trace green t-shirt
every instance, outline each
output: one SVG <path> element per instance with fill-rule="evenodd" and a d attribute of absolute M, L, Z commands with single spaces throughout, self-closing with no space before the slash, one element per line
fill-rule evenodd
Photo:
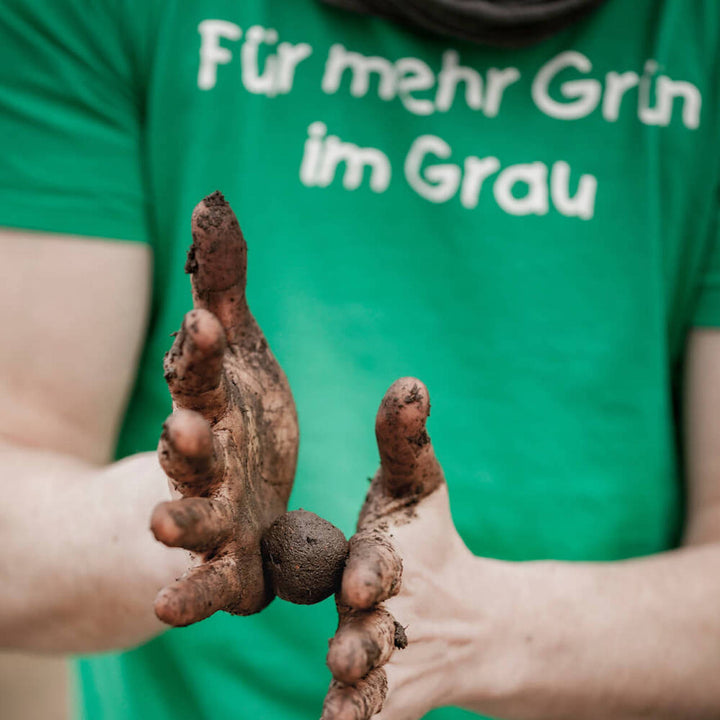
<path fill-rule="evenodd" d="M 506 559 L 612 560 L 661 551 L 677 543 L 682 515 L 676 400 L 684 339 L 690 325 L 720 326 L 720 255 L 717 238 L 720 8 L 715 0 L 609 0 L 592 18 L 530 49 L 498 50 L 419 35 L 381 20 L 351 15 L 310 0 L 21 0 L 5 0 L 0 7 L 0 224 L 151 243 L 155 256 L 154 301 L 144 352 L 117 456 L 153 449 L 170 404 L 160 361 L 192 300 L 183 267 L 193 204 L 219 187 L 236 210 L 250 246 L 249 300 L 293 386 L 301 423 L 300 461 L 291 506 L 312 509 L 351 533 L 376 458 L 373 417 L 386 387 L 400 375 L 417 375 L 429 385 L 434 409 L 430 430 L 447 475 L 457 528 L 474 553 Z M 318 717 L 329 676 L 323 660 L 336 618 L 332 601 L 301 608 L 278 600 L 257 617 L 237 618 L 221 613 L 190 628 L 171 631 L 134 651 L 83 659 L 78 666 L 84 717 L 117 720 L 180 718 L 310 720 Z M 437 720 L 470 715 L 446 708 L 430 714 Z"/>

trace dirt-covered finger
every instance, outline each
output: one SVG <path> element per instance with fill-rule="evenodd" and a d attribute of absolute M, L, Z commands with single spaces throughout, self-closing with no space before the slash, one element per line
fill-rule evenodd
<path fill-rule="evenodd" d="M 368 609 L 397 594 L 400 590 L 402 573 L 402 560 L 385 533 L 378 530 L 360 531 L 349 541 L 349 553 L 343 574 L 340 597 L 342 603 L 356 609 Z"/>
<path fill-rule="evenodd" d="M 233 514 L 228 504 L 220 500 L 211 500 L 204 498 L 185 498 L 180 500 L 159 503 L 154 510 L 151 519 L 151 529 L 156 539 L 171 547 L 181 547 L 194 552 L 208 552 L 215 549 L 227 541 L 232 536 L 233 522 Z"/>
<path fill-rule="evenodd" d="M 221 480 L 224 472 L 224 452 L 219 439 L 213 432 L 209 422 L 198 413 L 194 411 L 179 409 L 169 417 L 164 423 L 158 447 L 159 462 L 165 473 L 171 478 L 176 489 L 185 496 L 195 496 L 204 494 L 211 487 Z"/>
<path fill-rule="evenodd" d="M 171 348 L 164 359 L 164 374 L 173 400 L 178 407 L 195 410 L 203 414 L 206 418 L 215 420 L 225 411 L 227 403 L 227 390 L 223 366 L 227 343 L 224 331 L 218 319 L 207 310 L 195 309 L 187 314 Z"/>
<path fill-rule="evenodd" d="M 381 710 L 387 693 L 387 677 L 383 668 L 372 671 L 355 685 L 344 685 L 336 680 L 332 681 L 325 699 L 321 720 L 368 720 Z"/>
<path fill-rule="evenodd" d="M 224 328 L 230 333 L 246 324 L 249 315 L 245 295 L 247 269 L 247 246 L 235 214 L 222 194 L 216 191 L 202 200 L 195 208 L 192 215 L 192 244 L 189 250 L 185 271 L 191 275 L 195 306 L 208 309 L 219 318 Z"/>
<path fill-rule="evenodd" d="M 154 608 L 157 617 L 168 625 L 177 626 L 185 626 L 202 620 L 227 606 L 237 598 L 241 591 L 236 560 L 232 557 L 226 556 L 217 560 L 202 564 L 194 568 L 184 577 L 161 590 L 155 599 Z"/>
<path fill-rule="evenodd" d="M 355 611 L 339 606 L 340 618 L 338 629 L 330 643 L 327 658 L 327 664 L 335 679 L 345 684 L 354 684 L 367 675 L 372 669 L 380 667 L 388 661 L 396 646 L 396 638 L 402 629 L 387 610 L 381 607 L 368 611 Z"/>
<path fill-rule="evenodd" d="M 376 417 L 376 435 L 381 462 L 381 466 L 376 478 L 385 493 L 393 497 L 421 497 L 429 494 L 444 481 L 443 472 L 436 458 L 426 427 L 426 422 L 430 412 L 429 394 L 424 384 L 416 378 L 406 377 L 395 381 L 385 394 Z"/>

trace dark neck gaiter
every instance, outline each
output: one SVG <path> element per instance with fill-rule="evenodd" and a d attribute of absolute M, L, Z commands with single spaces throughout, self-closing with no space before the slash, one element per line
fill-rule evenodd
<path fill-rule="evenodd" d="M 439 35 L 462 39 L 493 46 L 508 47 L 520 47 L 538 42 L 556 33 L 584 17 L 605 0 L 322 0 L 328 4 L 351 11 L 379 16 Z"/>

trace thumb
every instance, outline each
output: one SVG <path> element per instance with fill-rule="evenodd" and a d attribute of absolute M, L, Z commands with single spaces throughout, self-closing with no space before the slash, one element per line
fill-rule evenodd
<path fill-rule="evenodd" d="M 376 488 L 389 498 L 405 498 L 417 500 L 431 493 L 444 482 L 442 469 L 436 457 L 425 425 L 430 413 L 429 393 L 425 385 L 417 378 L 405 377 L 394 382 L 385 394 L 376 417 L 376 435 L 380 458 L 380 468 L 374 482 L 380 486 Z"/>

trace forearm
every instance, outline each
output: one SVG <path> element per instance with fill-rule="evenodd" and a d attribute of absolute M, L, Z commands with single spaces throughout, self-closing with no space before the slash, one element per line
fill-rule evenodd
<path fill-rule="evenodd" d="M 474 571 L 466 576 L 477 605 L 492 608 L 476 620 L 475 627 L 483 629 L 455 655 L 463 658 L 457 686 L 457 701 L 469 708 L 510 719 L 527 720 L 633 720 L 650 717 L 654 720 L 709 720 L 720 716 L 720 690 L 716 680 L 720 675 L 720 544 L 686 548 L 642 559 L 603 564 L 544 562 L 512 564 L 473 559 Z M 489 595 L 498 597 L 497 604 L 485 602 Z"/>
<path fill-rule="evenodd" d="M 138 455 L 101 469 L 64 455 L 4 444 L 0 445 L 0 476 L 6 489 L 0 512 L 0 576 L 3 585 L 0 595 L 0 647 L 67 652 L 94 651 L 134 645 L 161 631 L 163 626 L 153 615 L 152 601 L 159 588 L 183 572 L 186 563 L 184 551 L 168 549 L 155 541 L 148 528 L 153 505 L 168 497 L 167 482 L 153 453 Z"/>

